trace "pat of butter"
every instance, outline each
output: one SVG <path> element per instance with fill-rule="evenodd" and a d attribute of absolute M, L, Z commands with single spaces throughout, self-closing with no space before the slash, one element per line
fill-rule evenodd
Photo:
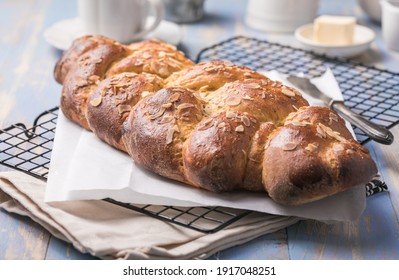
<path fill-rule="evenodd" d="M 354 35 L 354 30 L 356 22 L 356 18 L 348 16 L 338 16 L 322 15 L 314 20 L 313 39 L 319 43 L 340 46 L 345 45 L 349 45 L 353 43 Z"/>

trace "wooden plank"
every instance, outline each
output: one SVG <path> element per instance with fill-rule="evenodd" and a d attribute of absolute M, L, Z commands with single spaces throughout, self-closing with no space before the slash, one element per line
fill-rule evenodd
<path fill-rule="evenodd" d="M 241 245 L 233 247 L 217 253 L 209 259 L 232 260 L 245 260 L 243 259 L 260 260 L 273 259 L 275 260 L 288 259 L 288 253 L 287 236 L 286 231 L 287 230 L 283 229 L 276 232 L 262 236 L 258 238 Z"/>
<path fill-rule="evenodd" d="M 75 1 L 46 0 L 38 0 L 16 1 L 9 0 L 0 2 L 0 26 L 2 26 L 2 43 L 0 55 L 0 79 L 1 83 L 0 94 L 0 127 L 5 127 L 16 122 L 23 122 L 30 125 L 38 114 L 59 104 L 61 87 L 54 81 L 53 74 L 54 66 L 61 53 L 46 42 L 43 36 L 44 31 L 54 22 L 76 15 Z"/>
<path fill-rule="evenodd" d="M 45 258 L 47 248 L 50 236 L 50 234 L 39 225 L 29 218 L 5 212 L 4 210 L 0 210 L 0 259 L 8 259 L 21 260 L 25 259 L 30 260 L 40 260 Z"/>
<path fill-rule="evenodd" d="M 88 253 L 84 254 L 75 249 L 71 244 L 59 239 L 55 238 L 56 237 L 51 237 L 46 256 L 46 260 L 94 260 L 99 259 L 89 254 Z"/>
<path fill-rule="evenodd" d="M 395 137 L 395 143 L 389 146 L 376 144 L 377 143 L 371 143 L 365 146 L 370 150 L 372 156 L 376 160 L 378 169 L 380 170 L 383 179 L 386 183 L 389 189 L 389 194 L 391 201 L 392 206 L 396 214 L 396 222 L 399 223 L 399 151 L 398 147 L 399 135 L 399 126 L 397 125 L 390 129 Z"/>
<path fill-rule="evenodd" d="M 291 259 L 399 259 L 399 226 L 396 222 L 396 217 L 391 205 L 390 198 L 388 193 L 381 193 L 367 199 L 367 206 L 365 212 L 358 221 L 341 223 L 327 224 L 315 221 L 303 221 L 288 228 L 288 241 L 289 251 Z"/>

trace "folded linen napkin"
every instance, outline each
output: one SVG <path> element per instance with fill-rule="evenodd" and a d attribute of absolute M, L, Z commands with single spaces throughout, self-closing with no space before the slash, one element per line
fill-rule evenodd
<path fill-rule="evenodd" d="M 274 215 L 254 212 L 216 233 L 206 234 L 152 218 L 137 212 L 100 200 L 73 201 L 45 203 L 44 196 L 46 183 L 23 173 L 17 172 L 1 172 L 0 177 L 0 207 L 10 212 L 28 216 L 40 224 L 56 237 L 71 243 L 77 249 L 83 253 L 88 253 L 103 259 L 204 259 L 219 251 L 248 241 L 265 234 L 279 230 L 297 222 L 299 219 L 295 217 Z"/>

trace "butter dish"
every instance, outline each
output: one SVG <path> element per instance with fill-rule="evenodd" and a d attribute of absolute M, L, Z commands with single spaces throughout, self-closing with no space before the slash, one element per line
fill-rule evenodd
<path fill-rule="evenodd" d="M 319 54 L 323 54 L 330 57 L 338 57 L 349 58 L 357 56 L 363 53 L 368 49 L 375 38 L 375 32 L 369 28 L 361 25 L 355 25 L 354 30 L 354 34 L 353 43 L 351 44 L 340 46 L 328 44 L 324 44 L 317 42 L 313 39 L 313 24 L 308 24 L 295 29 L 295 38 L 303 45 L 305 49 L 313 51 Z"/>

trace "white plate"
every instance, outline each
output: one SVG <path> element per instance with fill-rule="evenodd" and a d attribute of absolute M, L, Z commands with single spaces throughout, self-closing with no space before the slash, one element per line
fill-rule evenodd
<path fill-rule="evenodd" d="M 318 43 L 313 40 L 313 24 L 309 24 L 300 27 L 296 29 L 295 34 L 295 38 L 303 44 L 307 49 L 315 52 L 320 54 L 324 54 L 331 57 L 353 57 L 361 54 L 368 49 L 375 38 L 375 34 L 373 30 L 364 26 L 358 25 L 355 26 L 354 35 L 354 40 L 353 44 L 345 46 L 337 46 Z"/>
<path fill-rule="evenodd" d="M 73 40 L 81 36 L 85 35 L 79 18 L 72 18 L 55 23 L 44 32 L 44 37 L 48 43 L 57 48 L 62 50 L 66 50 L 70 47 Z M 173 45 L 177 45 L 180 41 L 182 37 L 182 34 L 180 26 L 172 22 L 166 21 L 162 21 L 157 29 L 147 35 L 144 39 L 157 39 Z"/>

